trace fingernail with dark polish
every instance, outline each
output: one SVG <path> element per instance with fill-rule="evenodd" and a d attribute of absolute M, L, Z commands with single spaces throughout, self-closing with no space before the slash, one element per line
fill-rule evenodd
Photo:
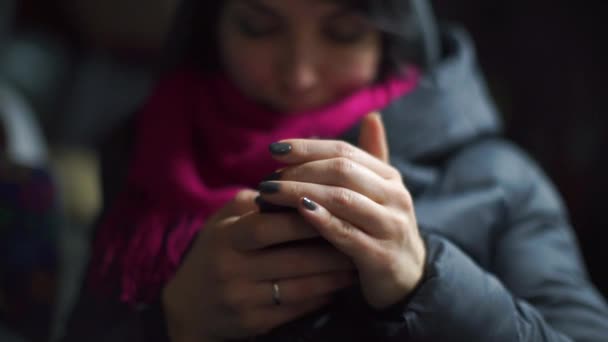
<path fill-rule="evenodd" d="M 316 211 L 318 207 L 316 203 L 315 203 L 306 197 L 302 199 L 302 202 L 305 208 L 311 211 Z"/>
<path fill-rule="evenodd" d="M 261 184 L 260 182 L 258 189 L 261 193 L 266 194 L 274 194 L 279 192 L 280 190 L 280 184 L 276 182 L 262 182 Z"/>
<path fill-rule="evenodd" d="M 290 144 L 284 143 L 274 143 L 269 146 L 270 153 L 274 155 L 281 156 L 289 154 L 292 150 L 292 146 Z"/>
<path fill-rule="evenodd" d="M 280 180 L 282 175 L 281 172 L 277 172 L 279 171 L 275 172 L 263 179 L 263 181 L 273 181 Z"/>

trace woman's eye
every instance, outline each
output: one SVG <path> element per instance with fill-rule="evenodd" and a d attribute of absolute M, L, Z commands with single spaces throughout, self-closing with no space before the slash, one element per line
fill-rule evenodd
<path fill-rule="evenodd" d="M 239 18 L 237 21 L 237 25 L 240 32 L 244 35 L 251 38 L 259 38 L 271 35 L 277 32 L 278 28 L 275 24 L 252 20 L 251 19 Z"/>

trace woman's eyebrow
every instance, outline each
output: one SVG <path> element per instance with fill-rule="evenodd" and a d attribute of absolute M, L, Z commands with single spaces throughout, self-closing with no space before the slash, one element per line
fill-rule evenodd
<path fill-rule="evenodd" d="M 325 20 L 336 20 L 343 17 L 354 16 L 352 15 L 358 16 L 362 13 L 353 8 L 344 7 L 346 8 L 341 8 L 329 14 L 324 17 Z"/>
<path fill-rule="evenodd" d="M 334 20 L 346 15 L 358 14 L 359 12 L 352 6 L 347 5 L 348 2 L 344 0 L 313 0 L 317 3 L 336 6 L 336 9 L 323 17 L 324 20 Z M 234 5 L 244 6 L 261 14 L 280 19 L 284 17 L 277 11 L 259 0 L 234 0 Z"/>
<path fill-rule="evenodd" d="M 346 0 L 314 0 L 317 2 L 331 4 L 341 5 L 343 6 L 348 4 L 350 2 Z"/>
<path fill-rule="evenodd" d="M 278 18 L 282 17 L 277 12 L 262 2 L 258 0 L 234 0 L 235 4 L 245 6 L 257 12 L 262 14 L 267 15 Z"/>
<path fill-rule="evenodd" d="M 315 0 L 315 2 L 323 4 L 335 6 L 335 9 L 328 14 L 324 16 L 324 20 L 331 20 L 339 18 L 345 16 L 356 14 L 360 14 L 360 11 L 352 4 L 348 1 L 344 0 Z"/>

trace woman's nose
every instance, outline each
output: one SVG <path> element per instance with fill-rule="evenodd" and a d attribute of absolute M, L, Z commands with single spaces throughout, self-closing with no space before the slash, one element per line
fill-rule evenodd
<path fill-rule="evenodd" d="M 292 43 L 290 48 L 286 51 L 282 65 L 283 65 L 280 71 L 284 87 L 291 93 L 303 93 L 315 87 L 320 82 L 320 76 L 316 54 L 313 48 L 307 48 L 305 44 L 296 44 Z"/>

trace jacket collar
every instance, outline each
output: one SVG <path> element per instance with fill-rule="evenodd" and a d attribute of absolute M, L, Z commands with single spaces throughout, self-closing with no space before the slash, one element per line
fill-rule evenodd
<path fill-rule="evenodd" d="M 426 72 L 417 90 L 398 100 L 381 112 L 386 127 L 391 155 L 400 159 L 413 160 L 430 158 L 453 150 L 465 143 L 480 137 L 500 133 L 501 123 L 495 106 L 489 96 L 484 80 L 477 67 L 474 49 L 470 39 L 464 31 L 458 28 L 446 28 L 442 33 L 445 52 L 442 61 Z M 360 128 L 356 127 L 344 136 L 347 141 L 356 142 Z"/>

